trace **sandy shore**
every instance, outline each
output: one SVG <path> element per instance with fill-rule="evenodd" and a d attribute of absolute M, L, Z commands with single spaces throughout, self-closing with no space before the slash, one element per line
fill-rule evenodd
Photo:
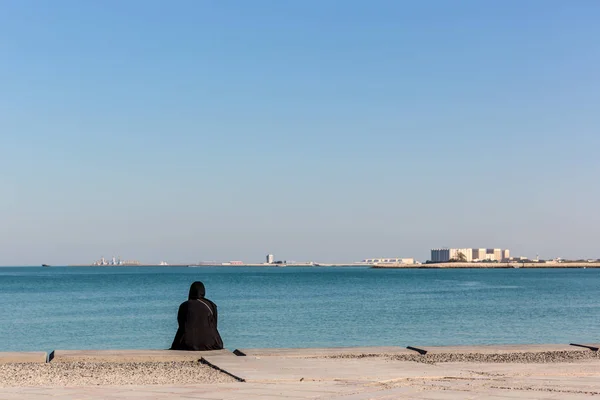
<path fill-rule="evenodd" d="M 99 363 L 77 362 L 73 363 L 21 364 L 0 364 L 0 387 L 34 387 L 39 386 L 50 387 L 88 386 L 101 385 L 164 385 L 175 384 L 179 385 L 192 384 L 221 383 L 236 382 L 233 378 L 208 366 L 195 362 L 189 361 L 187 362 L 152 362 L 130 363 Z"/>

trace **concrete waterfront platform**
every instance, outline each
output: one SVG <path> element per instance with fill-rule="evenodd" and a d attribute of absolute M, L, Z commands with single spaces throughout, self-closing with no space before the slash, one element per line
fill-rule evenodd
<path fill-rule="evenodd" d="M 396 379 L 400 376 L 404 378 L 419 378 L 427 376 L 444 376 L 450 372 L 446 367 L 423 363 L 396 361 L 392 362 L 381 357 L 357 358 L 305 358 L 278 356 L 256 357 L 251 356 L 241 357 L 227 357 L 219 355 L 203 357 L 203 362 L 220 370 L 243 382 L 262 382 L 325 381 L 348 380 L 355 382 L 383 382 Z M 455 375 L 466 378 L 472 375 L 470 372 L 454 371 Z"/>
<path fill-rule="evenodd" d="M 345 356 L 385 355 L 388 354 L 403 354 L 410 355 L 415 353 L 404 347 L 396 346 L 374 347 L 342 347 L 320 348 L 268 348 L 246 349 L 236 349 L 234 353 L 241 356 L 262 357 L 270 357 L 274 356 L 279 357 L 305 358 L 320 357 Z"/>
<path fill-rule="evenodd" d="M 346 358 L 332 359 L 287 359 L 295 363 L 312 363 L 319 380 L 296 379 L 292 371 L 281 373 L 278 369 L 288 368 L 275 357 L 258 359 L 251 357 L 237 357 L 232 360 L 261 361 L 277 375 L 270 375 L 272 380 L 259 382 L 238 382 L 207 384 L 129 385 L 74 386 L 56 385 L 52 387 L 3 387 L 0 381 L 0 398 L 8 400 L 27 398 L 34 400 L 51 398 L 96 400 L 103 399 L 146 399 L 183 398 L 237 400 L 246 399 L 313 399 L 375 400 L 404 399 L 436 400 L 453 399 L 555 399 L 580 400 L 600 395 L 600 359 L 576 363 L 560 363 L 539 365 L 498 363 L 446 363 L 438 367 L 416 362 L 392 362 L 380 357 L 357 359 Z M 329 368 L 340 369 L 339 373 L 323 370 L 323 361 L 336 363 Z M 403 364 L 394 373 L 385 371 L 391 365 Z"/>
<path fill-rule="evenodd" d="M 218 355 L 224 357 L 236 357 L 233 353 L 228 350 L 196 351 L 162 350 L 54 350 L 49 357 L 50 362 L 54 363 L 65 362 L 98 362 L 121 363 L 150 362 L 167 362 L 190 361 L 200 361 L 204 356 L 211 355 Z"/>
<path fill-rule="evenodd" d="M 577 395 L 600 396 L 600 357 L 587 360 L 541 364 L 535 363 L 472 363 L 466 362 L 446 363 L 446 367 L 475 371 L 481 378 L 468 381 L 458 382 L 450 382 L 442 380 L 427 381 L 427 385 L 443 386 L 480 392 L 485 392 L 492 388 L 502 388 L 508 398 L 516 393 L 521 396 L 529 396 L 533 398 L 544 398 L 553 393 L 560 395 L 555 398 L 570 398 Z"/>
<path fill-rule="evenodd" d="M 0 352 L 0 364 L 15 363 L 46 363 L 47 357 L 47 352 Z"/>
<path fill-rule="evenodd" d="M 0 391 L 2 400 L 47 400 L 52 398 L 61 399 L 93 400 L 116 399 L 145 399 L 149 400 L 170 399 L 227 400 L 270 399 L 314 399 L 367 400 L 395 400 L 402 399 L 425 400 L 477 400 L 481 399 L 492 400 L 514 400 L 518 399 L 537 400 L 587 400 L 595 398 L 594 394 L 561 391 L 494 388 L 481 389 L 460 387 L 407 386 L 387 387 L 368 387 L 336 382 L 314 382 L 308 383 L 297 382 L 293 383 L 262 384 L 258 383 L 252 384 L 187 385 L 143 386 L 69 387 L 49 389 L 45 388 L 8 388 Z"/>
<path fill-rule="evenodd" d="M 400 351 L 395 356 L 391 348 L 350 348 L 349 353 L 340 353 L 340 348 L 316 349 L 262 349 L 266 355 L 236 356 L 229 351 L 207 352 L 192 355 L 194 360 L 199 354 L 203 363 L 177 362 L 166 363 L 123 364 L 103 358 L 104 363 L 86 362 L 77 359 L 62 363 L 1 365 L 0 370 L 7 371 L 8 376 L 19 377 L 15 386 L 0 377 L 0 399 L 46 399 L 50 397 L 69 399 L 147 399 L 180 398 L 237 400 L 242 399 L 315 399 L 378 400 L 401 399 L 440 400 L 449 399 L 586 399 L 600 395 L 600 353 L 586 348 L 564 345 L 495 345 L 478 346 L 424 347 L 433 353 L 423 356 L 410 349 L 411 357 Z M 71 366 L 78 368 L 80 378 L 74 378 L 72 373 L 63 375 L 66 380 L 52 380 L 47 377 L 57 370 L 71 371 Z M 158 376 L 167 373 L 171 375 L 170 383 L 150 383 L 146 376 L 153 373 Z M 560 353 L 561 357 L 551 357 L 543 363 L 527 361 L 532 354 L 545 354 Z M 500 359 L 495 357 L 518 354 L 529 355 L 517 362 L 512 362 L 512 356 Z M 224 379 L 222 372 L 236 376 L 245 382 Z M 482 361 L 461 357 L 468 354 L 483 355 Z M 114 353 L 141 352 L 157 352 L 145 350 L 115 350 Z M 458 357 L 431 358 L 427 358 L 450 354 Z M 562 357 L 566 354 L 586 357 Z M 363 357 L 366 353 L 376 355 Z"/>

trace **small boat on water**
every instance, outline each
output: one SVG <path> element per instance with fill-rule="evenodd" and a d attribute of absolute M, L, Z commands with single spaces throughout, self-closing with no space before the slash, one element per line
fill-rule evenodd
<path fill-rule="evenodd" d="M 50 265 L 46 264 L 42 264 L 42 267 L 50 267 Z"/>

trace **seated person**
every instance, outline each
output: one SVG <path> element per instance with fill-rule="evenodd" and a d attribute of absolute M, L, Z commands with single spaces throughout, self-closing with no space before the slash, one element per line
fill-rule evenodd
<path fill-rule="evenodd" d="M 178 328 L 170 350 L 191 350 L 195 351 L 204 350 L 214 350 L 223 349 L 223 343 L 220 335 L 217 329 L 217 308 L 216 304 L 205 298 L 205 288 L 203 282 L 197 281 L 191 285 L 189 293 L 189 299 L 181 304 L 178 311 Z"/>

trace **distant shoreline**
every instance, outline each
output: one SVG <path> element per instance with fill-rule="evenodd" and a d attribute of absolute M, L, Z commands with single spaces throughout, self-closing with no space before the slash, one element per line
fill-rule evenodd
<path fill-rule="evenodd" d="M 305 264 L 301 263 L 295 264 L 275 264 L 253 263 L 249 263 L 247 264 L 175 264 L 163 265 L 151 264 L 129 265 L 104 265 L 82 264 L 74 264 L 66 265 L 66 267 L 101 267 L 112 268 L 135 267 L 161 267 L 165 268 L 174 267 L 187 267 L 191 268 L 212 267 L 225 267 L 229 268 L 250 267 L 269 267 L 273 268 L 296 267 L 372 267 L 372 264 L 350 264 L 346 263 L 334 264 L 326 263 L 328 264 Z M 58 265 L 57 265 L 54 267 L 63 267 Z"/>
<path fill-rule="evenodd" d="M 235 265 L 207 264 L 176 264 L 166 265 L 152 264 L 130 265 L 104 265 L 82 264 L 56 265 L 48 265 L 44 268 L 92 268 L 96 267 L 101 268 L 154 268 L 158 267 L 163 268 L 197 268 L 208 267 L 231 268 L 249 267 L 290 268 L 306 267 L 310 268 L 321 267 L 358 267 L 378 269 L 514 269 L 522 268 L 535 269 L 553 268 L 562 269 L 588 268 L 593 269 L 600 268 L 600 262 L 582 262 L 558 263 L 554 262 L 538 263 L 534 262 L 524 263 L 512 263 L 452 263 L 408 264 L 383 265 L 339 263 L 341 264 L 316 264 L 312 265 L 302 264 L 239 264 Z M 0 268 L 29 267 L 41 267 L 38 265 L 2 265 Z"/>
<path fill-rule="evenodd" d="M 64 267 L 101 267 L 112 268 L 135 267 L 189 267 L 189 264 L 177 264 L 169 265 L 151 264 L 129 265 L 103 265 L 83 264 L 71 264 Z M 54 267 L 60 267 L 58 264 Z"/>
<path fill-rule="evenodd" d="M 401 264 L 389 265 L 357 264 L 352 264 L 344 263 L 336 264 L 332 263 L 311 265 L 307 264 L 254 264 L 250 263 L 246 264 L 237 264 L 233 265 L 227 264 L 178 264 L 162 265 L 154 264 L 132 265 L 104 265 L 78 264 L 66 265 L 66 267 L 103 267 L 107 268 L 140 267 L 159 267 L 163 268 L 182 267 L 192 268 L 213 267 L 227 268 L 256 267 L 284 268 L 289 267 L 365 267 L 377 269 L 466 269 L 470 268 L 475 269 L 485 269 L 538 268 L 600 268 L 600 262 L 572 262 L 568 263 L 548 262 L 543 263 L 535 262 L 520 263 L 516 262 L 504 263 L 462 263 Z"/>
<path fill-rule="evenodd" d="M 534 262 L 522 263 L 512 262 L 510 263 L 441 263 L 421 264 L 391 265 L 375 265 L 371 268 L 384 269 L 462 269 L 469 268 L 492 269 L 532 268 L 600 268 L 600 262 L 584 262 L 566 263 L 548 262 L 544 263 Z"/>

